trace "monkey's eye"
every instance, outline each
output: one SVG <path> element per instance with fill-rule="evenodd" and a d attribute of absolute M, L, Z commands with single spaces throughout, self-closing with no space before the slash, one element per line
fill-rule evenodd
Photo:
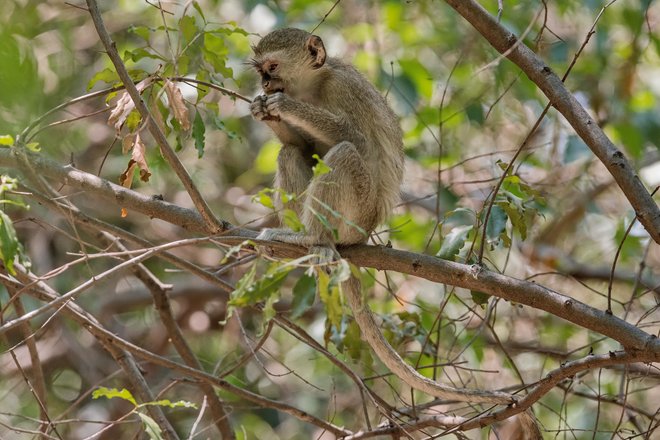
<path fill-rule="evenodd" d="M 278 65 L 277 63 L 273 63 L 268 66 L 268 70 L 271 72 L 275 71 L 277 69 Z"/>

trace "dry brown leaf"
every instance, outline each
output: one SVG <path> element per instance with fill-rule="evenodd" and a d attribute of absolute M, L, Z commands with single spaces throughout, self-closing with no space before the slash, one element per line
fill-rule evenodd
<path fill-rule="evenodd" d="M 108 124 L 115 127 L 118 132 L 120 131 L 128 116 L 135 107 L 134 103 L 128 93 L 125 90 L 120 96 L 115 105 L 115 107 L 112 111 L 108 119 Z M 136 88 L 140 93 L 154 81 L 151 77 L 148 77 L 136 84 Z"/>
<path fill-rule="evenodd" d="M 134 108 L 134 104 L 129 95 L 124 91 L 117 101 L 114 108 L 111 113 L 108 119 L 108 124 L 115 127 L 116 131 L 119 132 L 126 119 L 130 113 Z"/>
<path fill-rule="evenodd" d="M 135 161 L 140 171 L 140 179 L 144 182 L 148 182 L 151 175 L 148 165 L 146 161 L 146 147 L 142 141 L 139 132 L 136 136 L 132 151 L 132 161 Z"/>
<path fill-rule="evenodd" d="M 137 167 L 137 163 L 132 158 L 128 163 L 126 170 L 120 175 L 119 180 L 119 184 L 124 187 L 130 189 L 132 185 L 133 178 L 134 172 Z"/>
<path fill-rule="evenodd" d="M 135 141 L 136 135 L 135 133 L 131 133 L 124 137 L 122 141 L 122 154 L 125 154 L 129 152 L 133 146 L 133 145 Z"/>
<path fill-rule="evenodd" d="M 166 79 L 164 84 L 164 88 L 167 95 L 169 106 L 175 118 L 181 126 L 182 130 L 189 130 L 191 126 L 188 110 L 180 90 L 174 83 Z"/>

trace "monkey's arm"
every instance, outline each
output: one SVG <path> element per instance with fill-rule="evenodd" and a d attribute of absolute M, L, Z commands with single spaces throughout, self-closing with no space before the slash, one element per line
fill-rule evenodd
<path fill-rule="evenodd" d="M 302 136 L 323 144 L 329 148 L 343 141 L 348 141 L 352 143 L 359 149 L 366 144 L 365 136 L 346 118 L 311 104 L 296 100 L 281 92 L 277 92 L 267 97 L 265 107 L 268 114 L 278 118 L 299 130 Z"/>

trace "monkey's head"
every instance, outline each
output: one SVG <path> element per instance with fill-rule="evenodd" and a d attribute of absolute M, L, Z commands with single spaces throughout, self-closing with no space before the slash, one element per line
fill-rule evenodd
<path fill-rule="evenodd" d="M 251 60 L 251 63 L 260 75 L 262 88 L 267 95 L 277 92 L 282 92 L 295 95 L 297 89 L 302 88 L 311 81 L 313 77 L 324 64 L 326 59 L 326 52 L 321 38 L 302 30 L 293 28 L 284 28 L 272 32 L 261 39 L 257 45 L 253 46 L 254 56 Z"/>

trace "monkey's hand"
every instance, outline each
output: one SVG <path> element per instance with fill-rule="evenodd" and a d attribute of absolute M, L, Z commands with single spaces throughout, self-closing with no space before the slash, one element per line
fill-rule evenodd
<path fill-rule="evenodd" d="M 281 92 L 276 92 L 266 97 L 265 105 L 266 111 L 269 115 L 279 119 L 287 112 L 291 105 L 295 101 L 287 95 Z"/>
<path fill-rule="evenodd" d="M 279 118 L 271 115 L 268 111 L 266 105 L 267 99 L 267 95 L 259 95 L 254 99 L 250 105 L 250 110 L 252 115 L 255 119 L 260 121 L 279 120 Z"/>

